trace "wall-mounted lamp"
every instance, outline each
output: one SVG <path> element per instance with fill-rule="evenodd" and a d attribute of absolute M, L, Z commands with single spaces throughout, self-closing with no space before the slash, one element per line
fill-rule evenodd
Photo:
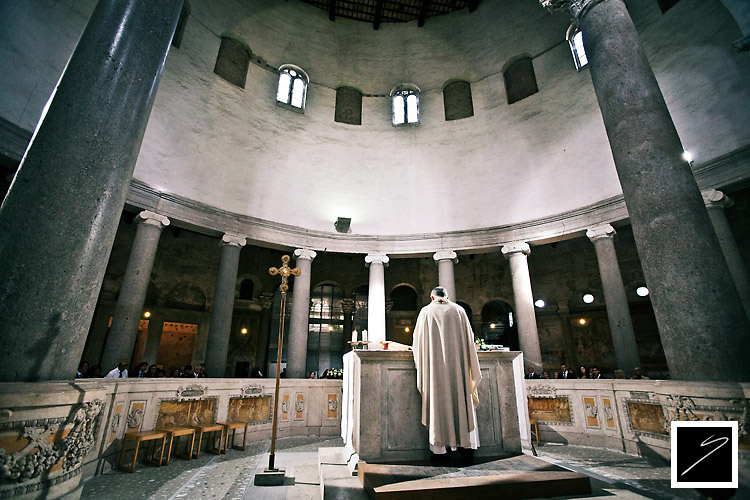
<path fill-rule="evenodd" d="M 243 327 L 241 330 L 241 334 L 247 334 L 248 331 L 246 327 Z"/>
<path fill-rule="evenodd" d="M 148 311 L 145 311 L 143 315 L 145 318 L 149 318 L 151 315 L 152 314 Z"/>
<path fill-rule="evenodd" d="M 350 226 L 351 218 L 338 217 L 336 221 L 334 222 L 334 226 L 337 232 L 343 233 L 347 233 L 351 232 Z"/>

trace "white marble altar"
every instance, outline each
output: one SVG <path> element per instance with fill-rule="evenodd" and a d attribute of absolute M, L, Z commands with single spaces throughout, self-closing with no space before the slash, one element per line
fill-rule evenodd
<path fill-rule="evenodd" d="M 416 373 L 412 351 L 379 351 L 357 350 L 345 355 L 345 373 L 342 415 L 342 437 L 362 461 L 371 462 L 426 459 L 430 456 L 426 429 L 420 422 L 421 397 L 416 388 Z M 522 443 L 528 445 L 529 434 L 525 388 L 523 381 L 523 357 L 521 352 L 479 352 L 482 381 L 479 387 L 479 406 L 477 410 L 480 444 L 475 456 L 509 456 L 521 453 Z"/>

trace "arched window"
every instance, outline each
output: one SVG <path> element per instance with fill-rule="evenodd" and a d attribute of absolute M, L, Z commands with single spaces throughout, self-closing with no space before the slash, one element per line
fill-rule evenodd
<path fill-rule="evenodd" d="M 389 296 L 393 304 L 391 311 L 417 311 L 417 293 L 412 287 L 405 285 L 395 287 Z"/>
<path fill-rule="evenodd" d="M 482 322 L 481 329 L 479 334 L 487 344 L 497 344 L 509 347 L 513 350 L 518 350 L 518 337 L 514 314 L 510 305 L 503 301 L 495 300 L 484 305 L 481 312 Z"/>
<path fill-rule="evenodd" d="M 279 76 L 277 92 L 277 103 L 294 110 L 303 111 L 306 99 L 306 91 L 309 79 L 305 72 L 298 67 L 291 65 L 284 65 L 279 68 Z"/>
<path fill-rule="evenodd" d="M 503 71 L 503 75 L 505 83 L 508 104 L 514 103 L 532 95 L 538 92 L 538 87 L 531 57 L 525 56 L 521 56 L 512 60 Z"/>
<path fill-rule="evenodd" d="M 588 62 L 583 43 L 583 39 L 582 32 L 573 23 L 569 28 L 566 36 L 572 53 L 577 71 L 580 71 Z"/>
<path fill-rule="evenodd" d="M 408 125 L 418 125 L 419 121 L 419 90 L 416 86 L 410 85 L 404 85 L 394 88 L 391 92 L 393 126 Z"/>
<path fill-rule="evenodd" d="M 240 293 L 239 300 L 252 300 L 253 298 L 254 285 L 253 280 L 248 278 L 243 280 L 240 285 Z"/>

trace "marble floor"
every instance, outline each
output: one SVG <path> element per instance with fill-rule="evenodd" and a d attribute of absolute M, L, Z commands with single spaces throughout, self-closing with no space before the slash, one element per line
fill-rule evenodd
<path fill-rule="evenodd" d="M 323 447 L 339 447 L 343 445 L 341 438 L 279 438 L 276 449 L 276 466 L 286 469 L 286 480 L 284 486 L 268 487 L 253 486 L 255 472 L 267 466 L 269 442 L 249 444 L 246 451 L 231 450 L 225 455 L 202 454 L 200 458 L 190 461 L 173 458 L 169 466 L 155 467 L 138 463 L 133 474 L 114 469 L 88 480 L 83 489 L 82 500 L 96 500 L 114 498 L 121 500 L 159 499 L 182 500 L 222 499 L 227 500 L 317 500 L 321 498 L 318 468 L 318 448 Z M 674 490 L 670 488 L 670 464 L 662 459 L 651 459 L 595 448 L 567 445 L 544 444 L 537 448 L 539 458 L 591 477 L 593 494 L 584 498 L 621 499 L 701 499 L 707 497 L 694 490 Z M 734 499 L 747 498 L 742 492 L 737 492 Z"/>

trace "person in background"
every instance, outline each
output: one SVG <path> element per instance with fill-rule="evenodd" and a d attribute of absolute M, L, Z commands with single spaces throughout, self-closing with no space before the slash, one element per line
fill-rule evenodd
<path fill-rule="evenodd" d="M 158 370 L 157 369 L 157 365 L 153 364 L 149 366 L 147 371 L 146 372 L 146 377 L 153 378 L 157 377 Z"/>
<path fill-rule="evenodd" d="M 309 379 L 316 379 L 317 377 L 316 373 L 315 371 L 311 371 L 309 377 Z M 322 376 L 321 378 L 323 378 Z"/>
<path fill-rule="evenodd" d="M 85 378 L 89 377 L 89 363 L 86 361 L 81 361 L 81 363 L 80 363 L 76 374 L 76 378 Z"/>
<path fill-rule="evenodd" d="M 559 379 L 572 379 L 576 378 L 576 376 L 575 372 L 567 367 L 566 363 L 562 362 L 564 363 L 561 363 L 561 371 L 556 374 L 556 378 Z"/>
<path fill-rule="evenodd" d="M 632 371 L 632 375 L 631 379 L 638 380 L 650 380 L 648 376 L 643 375 L 639 367 L 634 367 Z"/>
<path fill-rule="evenodd" d="M 185 378 L 192 377 L 193 371 L 193 366 L 189 364 L 184 366 L 180 374 L 180 377 Z"/>
<path fill-rule="evenodd" d="M 169 377 L 174 378 L 179 378 L 181 375 L 180 369 L 176 367 L 173 367 L 170 371 Z"/>
<path fill-rule="evenodd" d="M 619 369 L 615 369 L 613 373 L 615 379 L 624 379 L 626 378 L 623 370 L 618 368 Z"/>
<path fill-rule="evenodd" d="M 533 366 L 529 366 L 525 378 L 528 379 L 538 379 L 542 377 L 535 371 L 535 370 Z"/>
<path fill-rule="evenodd" d="M 198 366 L 199 370 L 200 368 L 200 374 L 199 372 L 198 378 L 204 378 L 208 377 L 207 371 L 205 363 L 200 363 Z"/>
<path fill-rule="evenodd" d="M 136 375 L 134 375 L 138 378 L 144 378 L 147 376 L 148 364 L 147 362 L 143 361 L 137 365 Z"/>
<path fill-rule="evenodd" d="M 549 371 L 545 371 L 547 370 L 543 371 L 542 378 L 545 379 L 551 379 Z"/>
<path fill-rule="evenodd" d="M 579 370 L 577 378 L 586 379 L 591 378 L 590 375 L 585 366 L 581 365 L 579 368 Z"/>
<path fill-rule="evenodd" d="M 105 378 L 128 378 L 128 373 L 127 366 L 128 368 L 128 363 L 124 361 L 120 361 L 117 367 L 108 372 Z"/>
<path fill-rule="evenodd" d="M 598 366 L 592 366 L 590 372 L 591 370 L 591 379 L 602 379 L 604 378 L 599 369 Z"/>

